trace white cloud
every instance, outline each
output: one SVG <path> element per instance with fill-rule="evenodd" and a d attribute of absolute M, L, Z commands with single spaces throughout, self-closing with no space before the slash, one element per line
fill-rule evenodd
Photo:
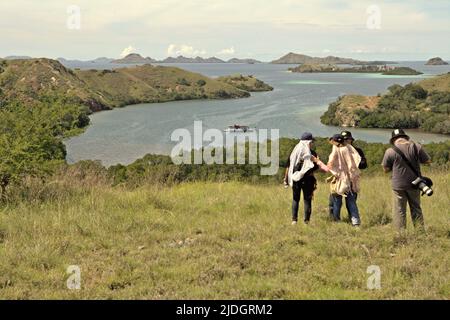
<path fill-rule="evenodd" d="M 223 49 L 216 54 L 220 55 L 232 55 L 236 52 L 235 51 L 234 47 L 229 47 L 231 48 L 227 48 Z"/>
<path fill-rule="evenodd" d="M 188 57 L 205 55 L 207 51 L 203 50 L 200 50 L 196 49 L 192 46 L 183 44 L 182 45 L 170 44 L 167 50 L 167 54 L 170 56 L 180 56 L 180 55 Z"/>
<path fill-rule="evenodd" d="M 131 53 L 135 53 L 136 51 L 136 49 L 130 45 L 130 46 L 127 47 L 123 49 L 122 54 L 121 52 L 120 57 L 124 57 Z"/>
<path fill-rule="evenodd" d="M 392 0 L 363 0 L 359 1 L 343 0 L 270 0 L 261 2 L 257 0 L 216 0 L 204 5 L 205 1 L 195 0 L 134 0 L 132 5 L 124 6 L 121 0 L 75 0 L 81 10 L 82 30 L 70 30 L 66 28 L 68 2 L 59 0 L 34 1 L 26 0 L 0 1 L 0 11 L 3 15 L 0 21 L 1 37 L 0 56 L 22 53 L 26 55 L 90 59 L 99 56 L 117 56 L 120 52 L 116 43 L 137 45 L 142 54 L 163 58 L 167 55 L 169 43 L 173 43 L 170 49 L 171 54 L 202 55 L 206 53 L 202 48 L 210 48 L 211 55 L 226 47 L 230 47 L 231 43 L 223 43 L 223 39 L 233 39 L 232 43 L 238 50 L 240 56 L 249 51 L 254 52 L 253 58 L 272 60 L 290 51 L 328 55 L 340 52 L 348 53 L 348 47 L 354 44 L 365 46 L 372 51 L 391 46 L 411 55 L 421 52 L 427 56 L 434 52 L 445 57 L 450 51 L 450 42 L 440 40 L 447 38 L 450 25 L 448 15 L 450 4 L 448 0 L 429 1 L 425 0 L 396 1 Z M 366 8 L 376 2 L 382 10 L 382 28 L 376 32 L 368 31 L 366 27 L 367 14 Z M 300 33 L 308 36 L 296 41 Z M 366 47 L 354 48 L 365 51 Z M 322 50 L 327 47 L 331 52 Z"/>

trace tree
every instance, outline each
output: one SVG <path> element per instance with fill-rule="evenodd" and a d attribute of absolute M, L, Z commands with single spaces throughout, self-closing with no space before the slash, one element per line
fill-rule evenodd
<path fill-rule="evenodd" d="M 52 172 L 55 167 L 63 163 L 66 155 L 66 151 L 62 140 L 72 129 L 77 128 L 81 121 L 85 124 L 83 109 L 79 106 L 61 103 L 60 100 L 54 100 L 41 102 L 30 105 L 26 105 L 16 102 L 10 103 L 0 108 L 0 197 L 4 198 L 7 187 L 13 182 L 19 181 L 26 176 L 42 177 Z"/>
<path fill-rule="evenodd" d="M 26 175 L 37 176 L 41 176 L 51 172 L 53 167 L 62 163 L 66 155 L 65 147 L 60 138 L 56 137 L 43 125 L 39 116 L 36 116 L 36 109 L 23 107 L 18 105 L 3 107 L 0 111 L 0 188 L 1 198 L 4 198 L 6 189 L 10 183 L 19 180 Z"/>

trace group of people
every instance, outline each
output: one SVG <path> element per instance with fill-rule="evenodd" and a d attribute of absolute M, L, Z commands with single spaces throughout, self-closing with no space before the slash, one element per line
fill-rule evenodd
<path fill-rule="evenodd" d="M 360 178 L 361 170 L 366 169 L 368 165 L 363 150 L 353 145 L 354 139 L 350 131 L 344 131 L 331 137 L 329 141 L 332 145 L 332 150 L 326 165 L 321 161 L 314 150 L 313 146 L 315 140 L 310 132 L 303 133 L 299 142 L 294 148 L 287 161 L 284 184 L 291 187 L 293 191 L 292 212 L 292 225 L 297 224 L 301 193 L 303 192 L 304 214 L 304 223 L 308 224 L 311 218 L 313 195 L 318 183 L 313 173 L 319 170 L 332 174 L 327 180 L 330 184 L 329 207 L 329 213 L 332 220 L 340 221 L 341 217 L 340 212 L 344 200 L 351 222 L 354 227 L 360 226 L 361 220 L 357 203 L 358 194 L 360 190 Z M 386 150 L 382 163 L 385 172 L 392 172 L 392 184 L 394 204 L 393 209 L 394 222 L 398 229 L 406 229 L 406 207 L 409 203 L 413 224 L 423 227 L 424 223 L 422 211 L 420 205 L 420 190 L 411 183 L 417 177 L 416 173 L 420 171 L 420 164 L 427 164 L 432 161 L 421 145 L 410 140 L 409 136 L 401 129 L 397 129 L 392 132 L 390 142 L 392 147 Z"/>

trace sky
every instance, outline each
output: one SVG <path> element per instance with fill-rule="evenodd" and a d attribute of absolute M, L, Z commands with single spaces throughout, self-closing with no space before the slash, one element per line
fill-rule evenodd
<path fill-rule="evenodd" d="M 361 59 L 424 60 L 437 56 L 450 61 L 450 0 L 236 0 L 69 0 L 0 0 L 0 57 L 15 55 L 86 60 L 104 56 L 114 58 L 133 52 L 159 59 L 176 55 L 209 57 L 214 56 L 224 59 L 235 57 L 244 58 L 254 58 L 264 61 L 270 61 L 290 52 L 319 56 L 333 55 Z"/>

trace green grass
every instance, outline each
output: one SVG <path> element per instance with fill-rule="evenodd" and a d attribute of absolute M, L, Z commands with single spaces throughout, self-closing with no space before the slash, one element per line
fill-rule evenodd
<path fill-rule="evenodd" d="M 420 85 L 420 86 L 429 91 L 436 91 L 449 92 L 450 90 L 450 72 L 448 72 L 448 73 L 433 77 L 423 80 L 417 83 Z"/>
<path fill-rule="evenodd" d="M 0 207 L 0 299 L 66 299 L 73 298 L 130 299 L 187 299 L 336 299 L 383 299 L 432 298 L 445 299 L 450 297 L 449 255 L 449 174 L 432 174 L 435 181 L 435 196 L 422 199 L 427 229 L 425 234 L 414 232 L 409 219 L 408 233 L 401 236 L 396 234 L 390 221 L 391 195 L 388 177 L 364 178 L 359 202 L 363 225 L 358 231 L 345 222 L 333 223 L 327 219 L 327 185 L 321 182 L 315 196 L 311 225 L 290 226 L 291 191 L 276 185 L 253 185 L 234 182 L 182 184 L 170 187 L 146 186 L 133 190 L 105 187 L 89 182 L 68 188 L 65 195 L 42 201 Z M 70 265 L 80 265 L 82 290 L 67 290 L 66 285 L 66 268 Z M 381 267 L 381 290 L 367 290 L 367 270 L 371 264 Z"/>

